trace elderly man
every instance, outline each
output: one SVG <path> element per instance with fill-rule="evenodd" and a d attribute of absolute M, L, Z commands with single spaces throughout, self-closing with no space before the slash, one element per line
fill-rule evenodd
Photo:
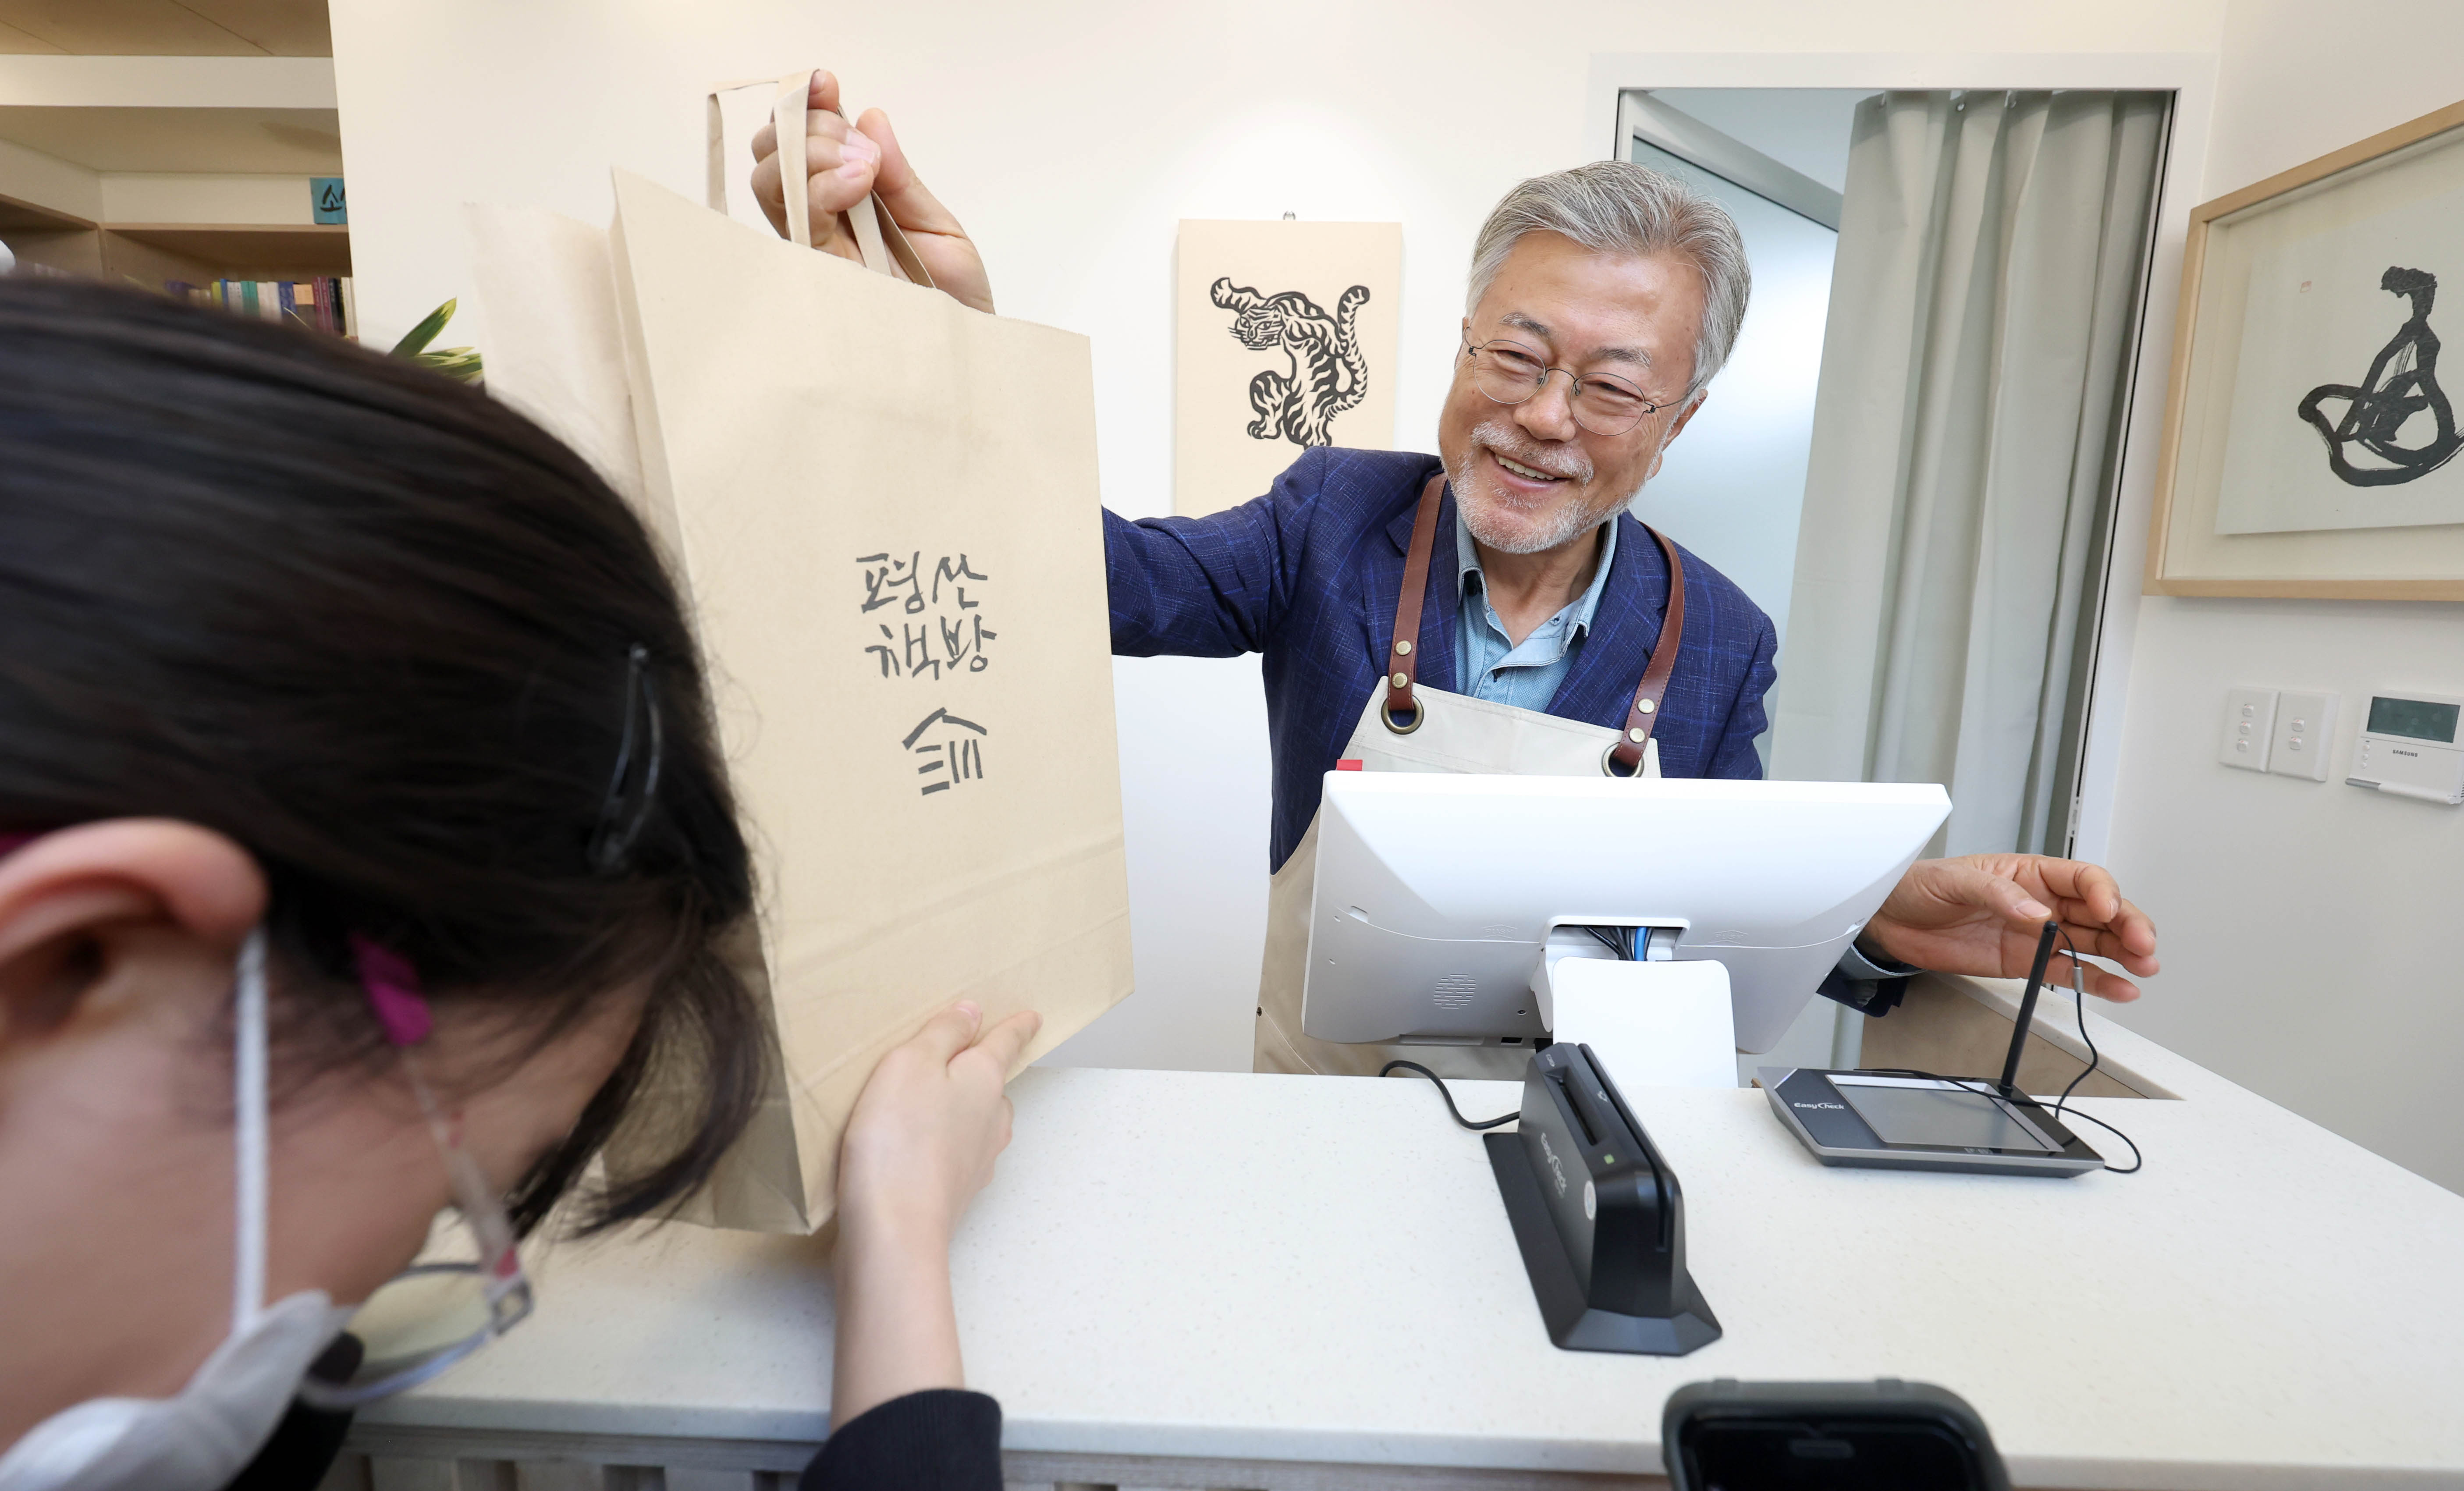
<path fill-rule="evenodd" d="M 1307 1037 L 1299 1017 L 1317 812 L 1327 771 L 1381 768 L 1755 778 L 1776 639 L 1769 618 L 1727 578 L 1627 512 L 1696 410 L 1735 340 L 1749 296 L 1745 249 L 1727 212 L 1673 178 L 1635 165 L 1602 162 L 1527 181 L 1509 191 L 1480 230 L 1436 455 L 1310 449 L 1253 502 L 1208 517 L 1129 520 L 1105 514 L 1113 650 L 1124 655 L 1263 653 L 1274 774 L 1270 915 L 1254 1053 L 1259 1070 L 1368 1072 L 1404 1053 L 1449 1075 L 1520 1077 L 1526 1047 L 1337 1045 Z M 1921 862 L 1910 869 L 1821 991 L 1868 1013 L 1885 1013 L 1915 968 L 2006 976 L 2025 973 L 2042 921 L 2057 913 L 2079 951 L 2152 975 L 2156 931 L 2101 867 L 2043 856 L 2009 854 Z M 837 80 L 814 77 L 803 201 L 822 249 L 859 257 L 843 211 L 875 190 L 942 288 L 978 310 L 994 308 L 982 261 L 954 217 L 923 187 L 879 110 L 848 126 L 837 113 Z M 782 230 L 785 220 L 773 131 L 756 137 L 756 192 Z M 2083 964 L 2089 991 L 2118 1001 L 2138 997 L 2126 976 Z"/>

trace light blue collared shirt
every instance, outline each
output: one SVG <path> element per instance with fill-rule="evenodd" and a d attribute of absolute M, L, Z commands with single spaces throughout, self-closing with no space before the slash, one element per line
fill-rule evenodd
<path fill-rule="evenodd" d="M 1615 557 L 1618 525 L 1607 522 L 1595 577 L 1584 594 L 1531 632 L 1519 646 L 1512 645 L 1485 592 L 1485 579 L 1469 530 L 1457 511 L 1457 540 L 1462 592 L 1458 640 L 1459 669 L 1456 692 L 1544 713 L 1571 667 L 1573 649 L 1588 634 Z"/>

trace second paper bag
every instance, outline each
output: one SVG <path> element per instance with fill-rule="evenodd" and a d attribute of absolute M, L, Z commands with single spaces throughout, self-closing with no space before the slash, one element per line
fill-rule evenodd
<path fill-rule="evenodd" d="M 1088 342 L 1074 334 L 971 311 L 941 294 L 767 235 L 622 171 L 609 247 L 649 503 L 667 512 L 710 665 L 722 733 L 763 878 L 761 954 L 785 1063 L 779 1093 L 715 1189 L 716 1221 L 793 1230 L 819 1226 L 831 1210 L 839 1140 L 856 1096 L 881 1056 L 953 998 L 979 1000 L 987 1024 L 1028 1007 L 1046 1017 L 1031 1059 L 1130 992 L 1128 906 Z"/>

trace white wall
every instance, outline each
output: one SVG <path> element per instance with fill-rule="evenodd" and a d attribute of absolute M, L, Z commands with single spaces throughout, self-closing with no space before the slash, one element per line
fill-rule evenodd
<path fill-rule="evenodd" d="M 2130 891 L 2159 918 L 2167 971 L 2121 1019 L 2176 1050 L 2453 1189 L 2464 1190 L 2464 1124 L 2455 1119 L 2446 1064 L 2464 1052 L 2464 811 L 2383 798 L 2343 784 L 2359 707 L 2373 687 L 2406 686 L 2464 694 L 2464 604 L 2145 598 L 2140 603 L 2109 859 Z M 2347 0 L 2325 25 L 2317 8 L 2291 0 L 2234 0 L 2225 19 L 2217 101 L 2201 199 L 2210 199 L 2451 102 L 2464 90 L 2453 59 L 2464 50 L 2464 8 L 2440 0 Z M 2325 784 L 2230 771 L 2213 759 L 2225 689 L 2237 684 L 2337 690 L 2346 705 Z"/>
<path fill-rule="evenodd" d="M 310 178 L 304 175 L 106 172 L 100 178 L 104 220 L 113 223 L 158 223 L 275 225 L 307 225 L 314 221 Z"/>
<path fill-rule="evenodd" d="M 1133 516 L 1170 510 L 1173 242 L 1181 217 L 1395 220 L 1406 228 L 1397 440 L 1425 449 L 1447 375 L 1470 240 L 1488 206 L 1519 178 L 1609 154 L 1614 90 L 1594 87 L 1596 55 L 1799 54 L 1792 77 L 1618 77 L 1633 85 L 1941 86 L 1906 77 L 1806 77 L 1803 54 L 2203 53 L 2213 49 L 2224 0 L 2077 0 L 2061 6 L 1976 5 L 1970 0 L 1775 0 L 1720 7 L 1663 0 L 1584 0 L 1511 13 L 1472 0 L 1265 0 L 1242 6 L 1173 6 L 1126 0 L 823 9 L 790 0 L 332 0 L 336 82 L 351 191 L 358 303 L 380 342 L 470 284 L 455 206 L 465 200 L 547 207 L 594 223 L 608 216 L 607 166 L 619 164 L 693 194 L 702 186 L 702 85 L 819 62 L 845 75 L 854 102 L 890 108 L 913 159 L 986 250 L 1002 310 L 1092 336 L 1105 500 Z M 1266 766 L 1256 662 L 1123 661 L 1117 671 L 1140 994 L 1057 1055 L 1066 1060 L 1245 1068 L 1264 899 Z M 454 331 L 485 349 L 483 323 Z"/>

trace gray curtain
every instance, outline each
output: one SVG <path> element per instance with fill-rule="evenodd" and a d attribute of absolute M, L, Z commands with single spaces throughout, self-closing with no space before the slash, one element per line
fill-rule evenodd
<path fill-rule="evenodd" d="M 2063 847 L 2114 491 L 2132 340 L 2168 99 L 2152 93 L 1884 93 L 1858 108 L 1824 348 L 1787 641 L 1774 699 L 1771 776 L 1789 778 L 1945 782 L 1955 805 L 1939 851 L 1954 854 Z"/>

